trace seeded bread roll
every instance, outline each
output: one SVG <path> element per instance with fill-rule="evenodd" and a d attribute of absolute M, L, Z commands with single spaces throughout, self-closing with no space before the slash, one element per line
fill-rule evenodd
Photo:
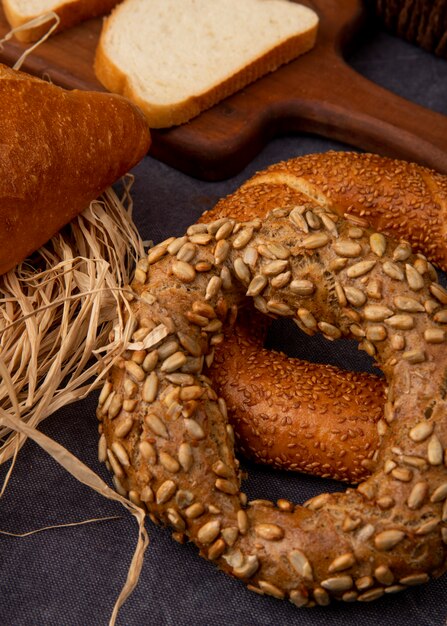
<path fill-rule="evenodd" d="M 55 32 L 67 29 L 85 20 L 108 13 L 121 0 L 2 0 L 3 8 L 7 19 L 12 28 L 20 27 L 35 18 L 50 12 L 55 12 L 60 17 L 60 22 Z M 36 41 L 49 31 L 50 23 L 30 28 L 16 33 L 17 39 L 26 42 Z"/>
<path fill-rule="evenodd" d="M 447 294 L 428 265 L 421 274 L 418 257 L 407 247 L 365 227 L 352 233 L 352 225 L 316 202 L 311 206 L 315 219 L 311 232 L 303 221 L 303 207 L 289 204 L 289 194 L 277 190 L 277 207 L 264 218 L 241 222 L 225 219 L 190 227 L 184 237 L 171 238 L 152 249 L 135 278 L 130 312 L 136 324 L 132 340 L 112 370 L 99 399 L 100 455 L 113 472 L 116 487 L 150 512 L 150 516 L 173 527 L 177 538 L 186 537 L 196 543 L 202 555 L 259 593 L 290 600 L 298 606 L 328 605 L 332 600 L 367 602 L 440 576 L 447 569 L 447 481 L 446 330 Z M 250 502 L 240 490 L 239 472 L 224 400 L 217 395 L 204 369 L 213 359 L 215 345 L 224 342 L 223 332 L 232 322 L 248 291 L 263 314 L 293 318 L 300 326 L 311 319 L 327 338 L 370 336 L 359 345 L 373 355 L 385 375 L 388 387 L 384 416 L 379 423 L 379 444 L 371 477 L 354 490 L 317 496 L 301 507 L 280 499 L 277 506 L 265 500 Z M 288 285 L 274 284 L 278 260 L 292 273 Z M 336 293 L 363 293 L 363 301 L 341 303 Z M 294 289 L 295 281 L 305 280 L 315 286 L 311 293 L 299 294 Z M 279 260 L 251 253 L 261 246 L 279 252 Z M 280 184 L 282 174 L 270 175 L 270 185 Z M 379 297 L 368 288 L 381 284 Z"/>
<path fill-rule="evenodd" d="M 0 273 L 6 272 L 43 244 L 84 209 L 107 187 L 132 168 L 148 151 L 150 137 L 145 118 L 133 104 L 119 96 L 93 92 L 67 91 L 21 72 L 0 65 L 0 109 L 9 113 L 0 117 Z"/>

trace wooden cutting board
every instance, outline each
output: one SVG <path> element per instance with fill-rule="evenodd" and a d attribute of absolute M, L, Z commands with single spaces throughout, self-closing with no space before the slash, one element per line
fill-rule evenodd
<path fill-rule="evenodd" d="M 362 0 L 301 0 L 320 15 L 320 27 L 316 46 L 312 51 L 252 84 L 186 124 L 172 129 L 154 130 L 151 154 L 172 166 L 193 176 L 208 180 L 220 180 L 236 174 L 253 158 L 272 137 L 287 132 L 301 131 L 323 135 L 362 149 L 420 162 L 447 174 L 447 116 L 436 113 L 401 98 L 365 79 L 346 64 L 343 56 L 361 30 L 365 15 Z M 101 26 L 101 20 L 93 20 L 51 38 L 35 50 L 21 68 L 39 76 L 45 76 L 67 88 L 102 89 L 94 75 L 92 67 L 94 52 Z M 0 50 L 0 59 L 11 66 L 27 47 L 12 39 Z M 0 37 L 10 30 L 2 13 L 0 17 Z"/>

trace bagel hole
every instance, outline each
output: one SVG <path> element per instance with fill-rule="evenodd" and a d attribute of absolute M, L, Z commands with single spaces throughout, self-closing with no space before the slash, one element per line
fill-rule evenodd
<path fill-rule="evenodd" d="M 347 370 L 368 372 L 377 375 L 384 376 L 370 356 L 358 349 L 358 342 L 351 339 L 340 339 L 336 341 L 329 341 L 320 334 L 309 336 L 300 330 L 292 320 L 280 318 L 272 321 L 268 328 L 263 347 L 285 353 L 289 357 L 298 358 L 314 362 L 333 365 Z M 242 482 L 242 489 L 247 495 L 249 500 L 262 499 L 268 499 L 274 502 L 281 498 L 285 498 L 297 504 L 302 504 L 311 498 L 326 492 L 330 493 L 344 491 L 348 488 L 348 484 L 336 480 L 296 472 L 284 471 L 270 468 L 239 457 L 241 462 L 241 468 L 248 473 L 248 478 Z"/>
<path fill-rule="evenodd" d="M 355 340 L 342 338 L 335 341 L 326 340 L 320 333 L 310 337 L 302 331 L 289 319 L 277 319 L 272 321 L 268 328 L 264 344 L 265 348 L 283 352 L 290 357 L 298 358 L 313 362 L 333 365 L 347 370 L 368 372 L 376 375 L 383 376 L 381 371 L 370 356 L 358 348 L 359 343 Z"/>
<path fill-rule="evenodd" d="M 289 500 L 295 504 L 301 505 L 311 498 L 323 493 L 343 492 L 350 486 L 345 483 L 331 479 L 295 472 L 278 470 L 243 459 L 239 456 L 242 470 L 248 472 L 248 478 L 242 481 L 241 489 L 247 496 L 249 501 L 260 499 L 266 499 L 275 502 L 281 498 Z"/>

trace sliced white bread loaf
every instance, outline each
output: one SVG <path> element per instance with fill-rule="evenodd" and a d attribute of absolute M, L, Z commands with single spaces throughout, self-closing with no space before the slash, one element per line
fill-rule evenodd
<path fill-rule="evenodd" d="M 105 21 L 96 54 L 95 69 L 97 77 L 107 89 L 125 95 L 138 104 L 147 116 L 150 128 L 161 128 L 181 124 L 253 81 L 312 48 L 315 42 L 318 18 L 312 10 L 289 0 L 124 0 Z"/>
<path fill-rule="evenodd" d="M 53 11 L 59 16 L 60 20 L 57 30 L 59 31 L 72 26 L 84 20 L 108 13 L 121 0 L 2 0 L 4 12 L 8 21 L 12 28 L 21 26 L 40 16 Z M 24 29 L 15 34 L 18 39 L 25 42 L 36 41 L 49 30 L 51 24 Z"/>

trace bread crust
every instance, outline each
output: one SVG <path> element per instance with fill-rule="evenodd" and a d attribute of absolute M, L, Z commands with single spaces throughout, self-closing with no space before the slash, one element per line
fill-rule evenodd
<path fill-rule="evenodd" d="M 447 294 L 430 270 L 418 271 L 419 258 L 394 241 L 364 227 L 352 233 L 352 224 L 314 204 L 311 230 L 304 224 L 302 208 L 289 205 L 280 174 L 271 177 L 268 184 L 276 187 L 278 205 L 265 219 L 242 223 L 226 219 L 189 228 L 184 238 L 170 239 L 151 250 L 147 258 L 148 272 L 143 268 L 132 285 L 134 296 L 131 307 L 136 333 L 112 371 L 99 400 L 100 452 L 114 473 L 115 486 L 149 511 L 151 517 L 173 527 L 177 538 L 186 537 L 195 542 L 201 554 L 257 592 L 292 601 L 297 606 L 327 605 L 334 599 L 365 602 L 423 583 L 447 569 L 447 472 L 445 462 L 447 446 L 446 349 Z M 267 314 L 293 318 L 301 325 L 309 324 L 332 340 L 364 331 L 360 346 L 374 357 L 386 376 L 388 388 L 384 417 L 379 423 L 380 442 L 371 477 L 355 489 L 317 496 L 301 507 L 280 499 L 277 505 L 264 499 L 251 502 L 240 492 L 239 473 L 224 402 L 218 395 L 202 368 L 213 359 L 214 349 L 248 291 L 252 293 L 256 307 Z M 278 287 L 274 280 L 279 269 L 290 267 L 291 281 Z M 311 293 L 298 294 L 293 281 L 309 280 L 314 287 Z M 259 252 L 253 259 L 249 250 L 261 246 L 277 254 L 273 260 Z M 346 304 L 336 293 L 355 293 L 366 297 Z M 369 284 L 381 284 L 380 298 L 372 296 Z M 409 314 L 407 306 L 417 307 Z"/>
<path fill-rule="evenodd" d="M 300 204 L 311 201 L 322 206 L 327 206 L 341 217 L 347 217 L 361 226 L 369 224 L 378 230 L 394 238 L 407 240 L 415 250 L 423 254 L 440 269 L 447 271 L 447 176 L 423 166 L 374 154 L 332 151 L 322 154 L 311 154 L 281 162 L 266 169 L 262 174 L 247 181 L 234 196 L 220 201 L 213 210 L 213 220 L 225 215 L 248 220 L 248 207 L 258 215 L 262 211 L 266 212 L 275 205 L 277 196 L 285 193 L 290 203 Z M 274 186 L 269 185 L 274 179 Z"/>
<path fill-rule="evenodd" d="M 132 168 L 147 152 L 150 142 L 150 136 L 144 116 L 132 103 L 119 96 L 94 92 L 67 91 L 29 75 L 0 65 L 0 108 L 9 113 L 0 118 L 0 135 L 2 139 L 0 152 L 0 273 L 6 272 L 43 244 L 84 209 L 107 187 Z"/>
<path fill-rule="evenodd" d="M 207 90 L 181 101 L 171 103 L 167 105 L 159 105 L 149 102 L 141 95 L 129 75 L 112 60 L 106 51 L 105 42 L 109 30 L 113 25 L 113 21 L 119 13 L 121 7 L 117 7 L 104 24 L 95 55 L 94 68 L 96 76 L 101 83 L 110 91 L 124 95 L 136 103 L 145 112 L 150 128 L 165 128 L 185 123 L 207 109 L 266 74 L 275 70 L 279 67 L 311 49 L 315 43 L 317 32 L 317 25 L 306 32 L 290 38 L 250 63 L 242 67 L 230 77 Z"/>
<path fill-rule="evenodd" d="M 264 332 L 258 332 L 265 327 L 265 318 L 251 307 L 240 310 L 235 326 L 227 333 L 224 344 L 216 346 L 214 359 L 208 374 L 218 395 L 224 398 L 228 408 L 228 415 L 235 432 L 237 448 L 243 457 L 283 470 L 296 471 L 356 484 L 369 477 L 373 457 L 379 444 L 377 424 L 383 413 L 385 398 L 384 380 L 379 377 L 360 372 L 346 371 L 331 365 L 315 363 L 288 357 L 284 354 L 263 347 Z"/>
<path fill-rule="evenodd" d="M 55 32 L 59 32 L 69 28 L 83 21 L 109 13 L 121 0 L 60 0 L 59 6 L 53 10 L 61 20 Z M 42 12 L 37 12 L 34 14 L 25 16 L 17 11 L 10 0 L 3 0 L 3 8 L 7 19 L 12 28 L 19 27 L 42 14 Z M 41 26 L 31 28 L 16 33 L 16 38 L 23 42 L 29 42 L 36 41 L 48 32 L 50 26 L 46 24 Z"/>

